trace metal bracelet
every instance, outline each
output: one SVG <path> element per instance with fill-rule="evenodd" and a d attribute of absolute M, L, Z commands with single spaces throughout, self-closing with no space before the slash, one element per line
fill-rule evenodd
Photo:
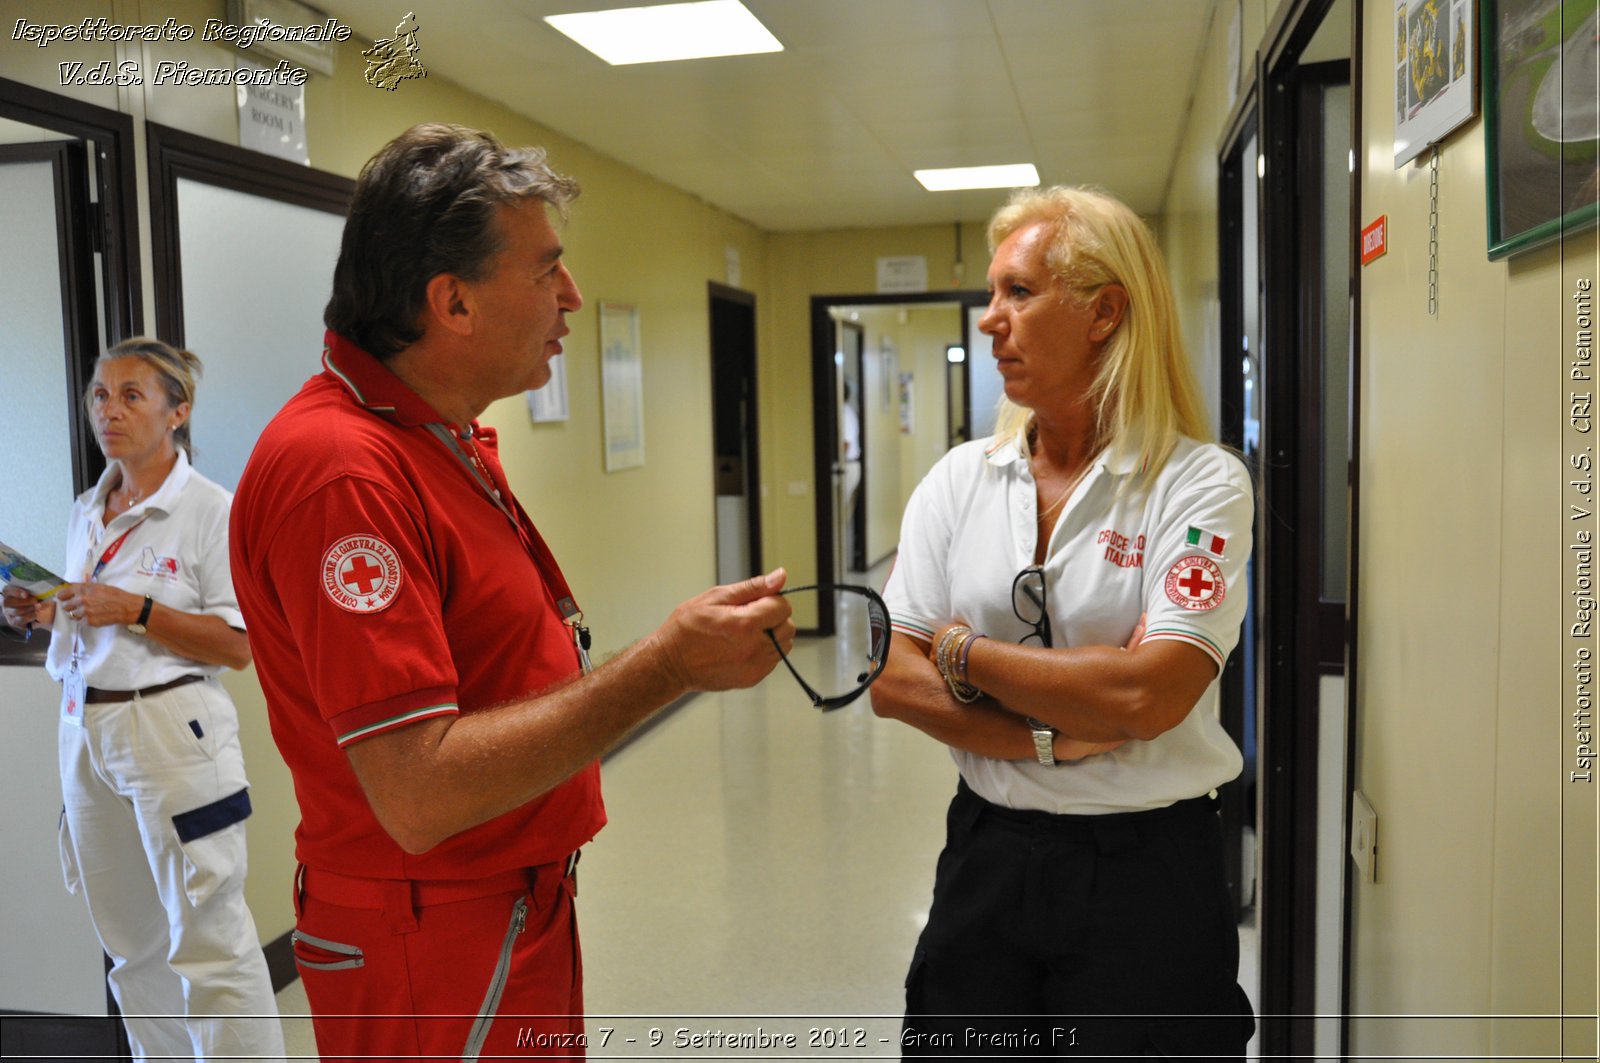
<path fill-rule="evenodd" d="M 951 692 L 952 696 L 962 703 L 972 703 L 982 696 L 982 691 L 974 686 L 959 679 L 956 673 L 958 659 L 964 659 L 963 651 L 975 634 L 969 626 L 957 625 L 949 628 L 941 635 L 935 650 L 935 663 Z"/>

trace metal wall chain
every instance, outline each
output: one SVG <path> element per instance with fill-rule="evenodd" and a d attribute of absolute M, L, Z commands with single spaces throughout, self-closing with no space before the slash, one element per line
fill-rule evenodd
<path fill-rule="evenodd" d="M 1434 145 L 1431 152 L 1430 165 L 1429 234 L 1428 311 L 1430 316 L 1437 316 L 1438 274 L 1438 181 L 1440 150 L 1438 145 Z"/>

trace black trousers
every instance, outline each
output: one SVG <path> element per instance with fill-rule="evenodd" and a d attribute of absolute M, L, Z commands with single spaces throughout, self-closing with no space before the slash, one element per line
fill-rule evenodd
<path fill-rule="evenodd" d="M 1237 984 L 1238 938 L 1223 871 L 1220 824 L 1211 799 L 1203 798 L 1148 812 L 1093 816 L 1064 816 L 1004 809 L 975 796 L 962 782 L 948 812 L 946 845 L 939 858 L 932 907 L 907 975 L 903 1056 L 1046 1058 L 1193 1058 L 1242 1060 L 1255 1025 L 1248 999 Z"/>

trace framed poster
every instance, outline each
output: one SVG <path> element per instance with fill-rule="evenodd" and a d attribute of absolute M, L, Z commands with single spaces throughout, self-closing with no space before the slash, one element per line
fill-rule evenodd
<path fill-rule="evenodd" d="M 1489 259 L 1499 259 L 1551 242 L 1562 235 L 1594 225 L 1600 212 L 1600 93 L 1596 81 L 1600 55 L 1600 7 L 1592 0 L 1482 0 Z"/>
<path fill-rule="evenodd" d="M 630 305 L 602 303 L 599 310 L 599 333 L 601 349 L 605 468 L 607 472 L 642 466 L 644 462 L 644 443 L 642 365 L 639 336 L 639 317 L 637 308 Z"/>
<path fill-rule="evenodd" d="M 1474 115 L 1477 102 L 1474 0 L 1395 0 L 1396 66 L 1396 125 L 1394 143 L 1394 165 L 1398 169 Z"/>
<path fill-rule="evenodd" d="M 551 378 L 542 388 L 525 392 L 531 421 L 535 423 L 561 422 L 568 420 L 569 414 L 567 385 L 564 364 L 564 353 L 551 358 L 548 364 L 551 371 Z"/>

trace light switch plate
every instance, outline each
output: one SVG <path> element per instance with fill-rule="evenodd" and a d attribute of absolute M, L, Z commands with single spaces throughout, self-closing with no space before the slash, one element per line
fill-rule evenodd
<path fill-rule="evenodd" d="M 1361 872 L 1362 879 L 1371 884 L 1377 883 L 1378 837 L 1378 818 L 1376 812 L 1364 795 L 1359 790 L 1352 793 L 1350 835 L 1350 853 Z"/>

